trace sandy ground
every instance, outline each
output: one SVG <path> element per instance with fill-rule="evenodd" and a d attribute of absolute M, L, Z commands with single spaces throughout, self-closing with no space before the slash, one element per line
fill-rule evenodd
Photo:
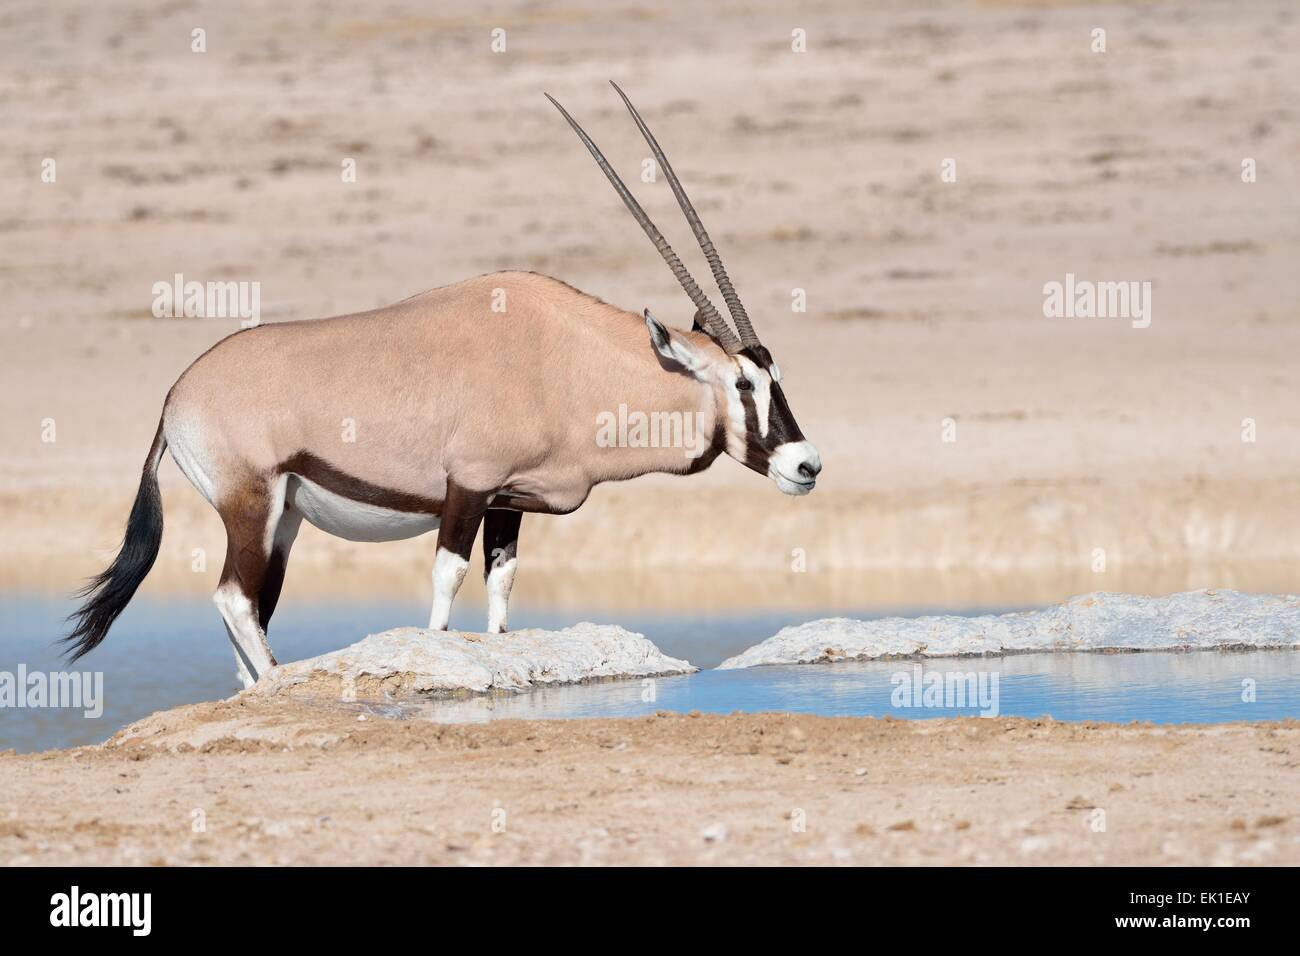
<path fill-rule="evenodd" d="M 469 727 L 393 721 L 327 708 L 302 711 L 279 702 L 238 701 L 185 708 L 148 718 L 103 747 L 28 756 L 0 755 L 5 807 L 0 817 L 0 860 L 13 864 L 460 864 L 1296 864 L 1300 858 L 1295 782 L 1300 760 L 1300 723 L 1168 727 L 1068 724 L 1046 720 L 968 718 L 919 722 L 778 715 L 667 715 L 621 720 L 507 721 Z"/>
<path fill-rule="evenodd" d="M 496 268 L 540 269 L 620 305 L 688 324 L 688 302 L 540 91 L 560 96 L 633 180 L 645 147 L 605 80 L 618 78 L 650 119 L 701 209 L 756 322 L 785 371 L 792 407 L 827 464 L 816 494 L 796 502 L 728 459 L 696 479 L 651 479 L 600 488 L 577 515 L 525 521 L 519 599 L 554 606 L 1031 604 L 1099 588 L 1156 592 L 1203 586 L 1291 591 L 1300 550 L 1300 408 L 1294 400 L 1300 350 L 1300 197 L 1295 103 L 1300 20 L 1288 2 L 1119 5 L 822 3 L 815 12 L 764 0 L 699 11 L 618 1 L 520 9 L 391 3 L 378 10 L 312 4 L 10 4 L 0 16 L 0 141 L 15 170 L 0 193 L 1 518 L 7 531 L 0 578 L 8 588 L 61 590 L 102 566 L 117 541 L 167 387 L 195 356 L 236 326 L 226 319 L 151 319 L 152 283 L 172 278 L 260 281 L 266 322 L 361 310 Z M 321 593 L 425 595 L 432 541 L 355 546 L 306 529 L 290 566 L 285 600 Z M 169 462 L 162 468 L 168 532 L 148 591 L 209 592 L 219 571 L 224 536 L 216 516 Z M 1152 324 L 1042 317 L 1042 286 L 1070 272 L 1083 278 L 1154 283 Z M 637 183 L 637 192 L 698 273 L 705 270 L 664 183 Z M 189 52 L 193 27 L 208 30 L 208 53 Z M 1089 52 L 1093 27 L 1108 29 L 1107 53 Z M 507 53 L 491 54 L 489 31 L 507 29 Z M 1258 182 L 1241 183 L 1241 158 L 1256 159 Z M 358 182 L 341 183 L 340 162 L 357 159 Z M 57 183 L 39 181 L 43 158 L 57 160 Z M 793 28 L 807 30 L 807 53 L 790 52 Z M 939 180 L 944 158 L 957 160 L 957 182 Z M 807 291 L 807 313 L 792 312 L 793 289 Z M 790 572 L 794 548 L 806 554 L 808 573 Z M 956 442 L 941 441 L 943 418 L 956 421 Z M 1257 441 L 1242 442 L 1244 418 L 1256 421 Z"/>

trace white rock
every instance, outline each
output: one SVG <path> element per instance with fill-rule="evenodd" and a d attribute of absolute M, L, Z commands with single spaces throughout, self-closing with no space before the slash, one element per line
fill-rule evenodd
<path fill-rule="evenodd" d="M 493 635 L 406 627 L 371 635 L 344 649 L 271 669 L 248 693 L 332 696 L 350 700 L 372 700 L 462 692 L 519 691 L 533 686 L 578 683 L 604 679 L 649 677 L 691 673 L 698 669 L 686 662 L 663 655 L 646 637 L 612 626 L 583 623 L 558 631 L 528 629 Z"/>
<path fill-rule="evenodd" d="M 891 618 L 867 621 L 840 618 L 819 620 L 784 629 L 767 640 L 720 664 L 719 670 L 766 665 L 874 659 L 899 656 L 935 657 L 1040 651 L 1157 650 L 1207 649 L 1231 647 L 1300 648 L 1300 598 L 1290 595 L 1252 595 L 1229 590 L 1198 590 L 1162 597 L 1096 592 L 1044 610 L 974 617 L 946 616 Z"/>

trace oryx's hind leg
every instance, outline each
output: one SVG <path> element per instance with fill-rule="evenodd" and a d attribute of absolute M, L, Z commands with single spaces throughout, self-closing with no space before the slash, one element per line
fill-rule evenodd
<path fill-rule="evenodd" d="M 258 596 L 259 623 L 264 635 L 278 603 L 283 584 L 290 552 L 303 520 L 302 514 L 286 503 L 272 535 L 270 552 L 263 584 Z"/>
<path fill-rule="evenodd" d="M 227 532 L 227 554 L 219 586 L 213 597 L 234 648 L 239 676 L 245 687 L 249 687 L 276 663 L 266 638 L 263 623 L 271 615 L 260 607 L 264 598 L 269 598 L 269 606 L 272 611 L 283 579 L 283 568 L 268 576 L 284 506 L 286 476 L 268 480 L 251 478 L 217 505 Z"/>
<path fill-rule="evenodd" d="M 484 570 L 488 609 L 487 633 L 503 633 L 507 630 L 508 604 L 517 566 L 518 539 L 522 516 L 522 512 L 505 510 L 489 510 L 485 515 L 483 527 Z"/>

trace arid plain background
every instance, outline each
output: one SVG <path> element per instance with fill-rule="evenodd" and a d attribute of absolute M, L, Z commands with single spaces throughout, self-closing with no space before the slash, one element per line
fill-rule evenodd
<path fill-rule="evenodd" d="M 638 181 L 645 146 L 606 80 L 619 80 L 647 116 L 694 197 L 762 334 L 784 369 L 793 409 L 827 466 L 817 492 L 795 501 L 728 459 L 701 476 L 602 486 L 575 516 L 525 520 L 518 599 L 531 605 L 1019 605 L 1100 589 L 1160 592 L 1209 585 L 1291 591 L 1300 550 L 1300 405 L 1297 401 L 1300 223 L 1296 162 L 1297 12 L 1286 2 L 1074 6 L 1051 4 L 741 4 L 693 10 L 651 4 L 479 5 L 471 15 L 433 4 L 18 4 L 0 11 L 6 175 L 0 200 L 4 583 L 58 591 L 102 566 L 117 541 L 167 388 L 196 355 L 238 326 L 233 320 L 151 318 L 153 282 L 186 279 L 259 281 L 266 322 L 363 310 L 497 268 L 542 270 L 623 307 L 689 325 L 690 304 L 542 92 L 555 94 L 583 121 L 702 279 L 708 273 L 665 184 Z M 352 546 L 305 528 L 290 565 L 285 601 L 320 592 L 426 594 L 433 540 Z M 145 591 L 210 591 L 217 569 L 191 571 L 195 547 L 219 556 L 225 542 L 217 516 L 168 461 L 162 470 L 167 527 L 163 553 Z M 1070 272 L 1084 279 L 1153 282 L 1153 323 L 1042 317 L 1043 285 Z M 193 27 L 206 28 L 208 53 L 189 52 Z M 1107 28 L 1107 53 L 1090 52 L 1090 30 Z M 507 53 L 490 52 L 490 30 L 507 30 Z M 57 160 L 57 184 L 40 182 L 43 158 Z M 807 53 L 791 52 L 792 29 L 807 30 Z M 808 573 L 791 573 L 792 549 L 806 552 Z M 343 159 L 357 160 L 358 182 L 342 183 Z M 792 289 L 806 289 L 807 313 L 792 312 Z M 1245 157 L 1257 161 L 1258 182 L 1240 180 Z M 945 158 L 957 160 L 957 182 L 940 181 Z M 942 442 L 942 419 L 956 421 L 956 442 Z M 1092 572 L 1095 548 L 1106 550 L 1106 574 Z M 44 419 L 55 420 L 57 442 L 42 442 Z M 1257 441 L 1242 442 L 1245 418 L 1256 421 Z"/>
<path fill-rule="evenodd" d="M 822 3 L 474 5 L 471 13 L 434 3 L 67 3 L 0 8 L 0 397 L 0 519 L 5 529 L 0 578 L 7 590 L 61 592 L 103 566 L 118 540 L 167 388 L 234 320 L 151 318 L 152 284 L 170 279 L 259 281 L 265 322 L 360 311 L 493 269 L 541 270 L 622 307 L 689 325 L 690 305 L 542 92 L 555 94 L 590 131 L 701 279 L 708 274 L 665 184 L 638 180 L 646 149 L 606 80 L 618 80 L 645 114 L 697 204 L 761 333 L 782 366 L 793 410 L 826 462 L 817 492 L 795 501 L 728 459 L 704 475 L 600 487 L 577 515 L 524 520 L 519 603 L 579 609 L 1034 605 L 1097 589 L 1158 593 L 1205 585 L 1293 593 L 1300 548 L 1300 306 L 1297 91 L 1300 14 L 1291 3 Z M 8 861 L 697 862 L 1295 862 L 1293 725 L 1136 731 L 1007 721 L 906 723 L 767 716 L 459 728 L 373 726 L 359 743 L 335 714 L 240 742 L 225 703 L 155 718 L 195 752 L 169 755 L 140 744 L 8 760 L 9 797 L 0 835 Z M 426 594 L 433 540 L 354 546 L 306 528 L 295 548 L 283 598 Z M 210 592 L 221 560 L 193 572 L 194 548 L 219 557 L 225 541 L 218 517 L 169 463 L 163 465 L 164 551 L 142 593 Z M 1042 286 L 1069 273 L 1091 280 L 1153 282 L 1153 323 L 1140 331 L 1122 319 L 1044 319 Z M 1107 843 L 1088 842 L 1081 814 L 1100 800 L 1127 813 Z M 777 840 L 794 799 L 820 808 L 814 841 Z M 506 840 L 483 836 L 489 799 L 524 812 Z M 212 835 L 193 837 L 187 809 L 198 800 L 216 806 Z M 194 27 L 207 30 L 207 53 L 189 51 Z M 57 183 L 40 182 L 43 159 L 57 160 Z M 489 50 L 494 27 L 507 30 L 507 52 Z M 1107 30 L 1107 53 L 1090 52 L 1095 27 Z M 341 182 L 343 159 L 357 160 L 358 182 Z M 807 53 L 791 52 L 794 28 L 807 30 Z M 1244 158 L 1256 160 L 1258 182 L 1241 182 Z M 806 290 L 807 312 L 791 311 L 793 289 Z M 807 554 L 807 573 L 790 570 L 794 548 Z M 383 798 L 355 781 L 383 780 Z"/>

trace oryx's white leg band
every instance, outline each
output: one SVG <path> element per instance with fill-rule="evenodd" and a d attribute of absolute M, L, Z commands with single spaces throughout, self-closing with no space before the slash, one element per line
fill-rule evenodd
<path fill-rule="evenodd" d="M 273 666 L 271 652 L 250 601 L 242 592 L 236 583 L 230 582 L 220 586 L 213 596 L 213 601 L 222 616 L 235 652 L 239 677 L 245 688 L 251 687 L 261 675 Z"/>
<path fill-rule="evenodd" d="M 469 561 L 452 552 L 440 547 L 436 554 L 432 577 L 434 594 L 431 614 L 428 627 L 432 630 L 445 630 L 448 624 L 452 603 L 469 567 Z"/>
<path fill-rule="evenodd" d="M 245 658 L 234 632 L 227 624 L 226 629 L 233 648 L 237 668 L 236 675 L 243 689 L 249 689 L 256 683 L 256 679 L 250 671 L 248 666 L 245 662 Z"/>
<path fill-rule="evenodd" d="M 506 631 L 509 599 L 517 567 L 517 558 L 512 558 L 492 566 L 486 578 L 486 585 L 488 609 L 487 633 L 502 633 Z"/>

